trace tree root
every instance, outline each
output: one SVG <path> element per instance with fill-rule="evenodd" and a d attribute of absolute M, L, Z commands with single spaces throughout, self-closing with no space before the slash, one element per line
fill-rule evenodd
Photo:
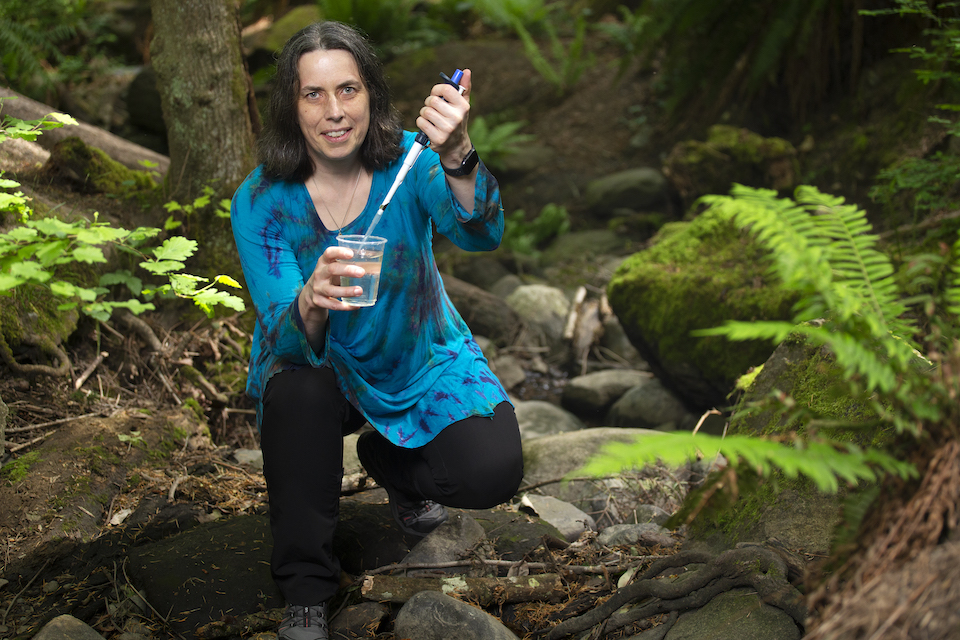
<path fill-rule="evenodd" d="M 717 595 L 736 587 L 749 586 L 755 589 L 763 601 L 785 611 L 801 628 L 805 626 L 807 611 L 802 595 L 786 580 L 787 570 L 781 558 L 772 551 L 757 546 L 727 551 L 715 557 L 699 552 L 682 552 L 653 563 L 647 571 L 636 581 L 619 590 L 604 603 L 584 615 L 566 620 L 549 631 L 545 640 L 556 640 L 588 629 L 606 621 L 604 632 L 611 632 L 635 621 L 661 613 L 679 611 L 703 606 Z M 683 566 L 692 563 L 707 563 L 684 580 L 670 581 L 654 579 L 666 569 Z M 620 609 L 631 602 L 644 600 L 653 597 L 654 601 L 626 612 L 617 614 Z"/>
<path fill-rule="evenodd" d="M 22 364 L 16 361 L 12 351 L 1 331 L 0 333 L 0 356 L 13 373 L 24 376 L 34 376 L 41 375 L 54 377 L 69 376 L 72 371 L 72 364 L 66 353 L 48 337 L 42 337 L 32 333 L 24 333 L 22 343 L 38 347 L 44 352 L 57 360 L 59 366 L 53 367 L 48 365 L 34 364 Z"/>

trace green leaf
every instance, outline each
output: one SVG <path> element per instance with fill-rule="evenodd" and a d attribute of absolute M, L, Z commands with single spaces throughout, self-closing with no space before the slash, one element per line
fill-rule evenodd
<path fill-rule="evenodd" d="M 102 250 L 98 247 L 89 245 L 84 245 L 76 248 L 72 253 L 73 258 L 78 261 L 89 264 L 98 263 L 105 263 L 107 261 L 103 254 Z"/>
<path fill-rule="evenodd" d="M 51 278 L 52 274 L 41 267 L 38 263 L 31 261 L 12 264 L 9 271 L 10 275 L 20 277 L 26 281 L 45 282 Z"/>
<path fill-rule="evenodd" d="M 182 236 L 175 236 L 167 239 L 161 246 L 153 250 L 154 256 L 159 260 L 164 260 L 183 261 L 195 253 L 197 246 L 197 242 L 186 238 Z"/>
<path fill-rule="evenodd" d="M 164 275 L 184 268 L 184 264 L 182 262 L 171 260 L 164 260 L 160 261 L 148 261 L 140 262 L 139 266 L 156 275 Z"/>
<path fill-rule="evenodd" d="M 104 274 L 100 277 L 99 282 L 100 286 L 107 287 L 118 284 L 124 284 L 135 296 L 139 296 L 142 290 L 142 281 L 139 277 L 134 276 L 127 270 L 119 270 L 112 273 Z"/>
<path fill-rule="evenodd" d="M 67 297 L 76 297 L 86 302 L 92 302 L 96 300 L 97 296 L 97 291 L 91 289 L 80 287 L 71 283 L 63 281 L 55 281 L 50 283 L 51 292 L 58 296 Z"/>

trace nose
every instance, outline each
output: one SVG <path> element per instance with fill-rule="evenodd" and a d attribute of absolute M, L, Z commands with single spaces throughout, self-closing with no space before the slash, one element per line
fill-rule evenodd
<path fill-rule="evenodd" d="M 344 112 L 341 101 L 340 96 L 334 96 L 327 101 L 327 108 L 326 117 L 328 120 L 339 121 L 343 116 Z"/>

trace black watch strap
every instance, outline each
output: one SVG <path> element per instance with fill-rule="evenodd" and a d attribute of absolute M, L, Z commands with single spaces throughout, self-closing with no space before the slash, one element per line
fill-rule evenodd
<path fill-rule="evenodd" d="M 452 169 L 448 168 L 441 163 L 444 171 L 447 175 L 454 177 L 458 177 L 470 174 L 476 166 L 478 164 L 479 158 L 475 148 L 472 146 L 470 151 L 464 159 L 459 167 Z"/>

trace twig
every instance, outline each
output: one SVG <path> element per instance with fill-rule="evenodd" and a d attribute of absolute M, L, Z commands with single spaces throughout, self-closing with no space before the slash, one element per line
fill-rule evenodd
<path fill-rule="evenodd" d="M 74 383 L 75 390 L 79 390 L 80 388 L 94 371 L 103 361 L 109 354 L 105 351 L 100 353 L 97 357 L 84 371 L 77 379 Z"/>
<path fill-rule="evenodd" d="M 168 501 L 173 502 L 176 491 L 180 482 L 188 478 L 189 476 L 181 475 L 175 478 L 168 492 Z"/>
<path fill-rule="evenodd" d="M 50 431 L 46 433 L 25 443 L 20 444 L 15 446 L 11 446 L 8 450 L 10 453 L 14 453 L 28 447 L 38 443 L 42 441 L 54 433 L 56 431 Z"/>
<path fill-rule="evenodd" d="M 523 487 L 519 489 L 518 494 L 536 489 L 548 485 L 567 481 L 571 482 L 578 481 L 595 481 L 611 479 L 618 479 L 622 478 L 622 474 L 617 476 L 587 477 L 569 478 L 562 477 L 546 480 Z"/>
<path fill-rule="evenodd" d="M 173 397 L 177 405 L 182 405 L 182 402 L 174 390 L 172 386 L 165 376 L 160 370 L 156 372 L 164 386 L 167 390 Z"/>
<path fill-rule="evenodd" d="M 519 565 L 528 569 L 545 571 L 556 568 L 561 571 L 577 574 L 603 574 L 613 567 L 619 565 L 619 560 L 597 565 L 573 565 L 557 566 L 553 563 L 533 562 L 521 562 L 506 560 L 494 560 L 481 558 L 474 560 L 451 561 L 435 563 L 396 563 L 380 567 L 364 572 L 363 575 L 375 575 L 398 570 L 412 570 L 453 568 L 472 565 L 476 562 L 489 566 L 506 567 L 515 567 Z M 631 560 L 637 560 L 637 564 L 655 560 L 666 557 L 666 555 L 652 555 L 648 556 L 632 556 Z"/>
<path fill-rule="evenodd" d="M 99 413 L 95 412 L 76 416 L 63 418 L 43 423 L 19 427 L 8 428 L 5 433 L 17 433 L 35 430 L 64 423 L 81 419 L 100 415 Z"/>
<path fill-rule="evenodd" d="M 0 625 L 4 625 L 6 621 L 7 616 L 17 600 L 32 584 L 48 565 L 50 561 L 48 558 L 40 569 L 20 591 L 14 596 L 0 620 Z"/>

